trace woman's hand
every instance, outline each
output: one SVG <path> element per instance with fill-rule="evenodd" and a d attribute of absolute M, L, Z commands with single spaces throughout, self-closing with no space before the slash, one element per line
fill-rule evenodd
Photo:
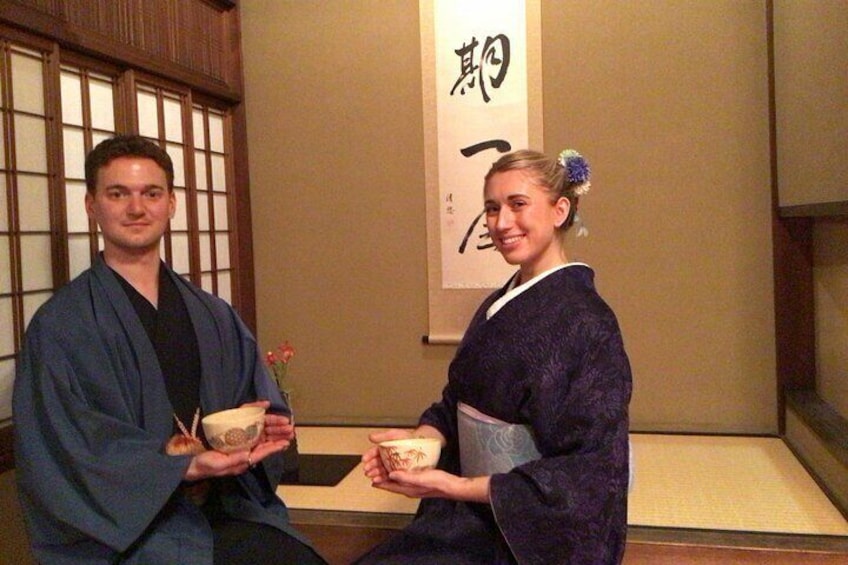
<path fill-rule="evenodd" d="M 367 450 L 362 457 L 364 473 L 372 481 L 372 486 L 411 497 L 420 498 L 439 497 L 482 502 L 488 502 L 488 477 L 483 485 L 475 483 L 472 485 L 468 480 L 442 471 L 432 470 L 407 472 L 403 471 L 391 471 L 384 466 L 379 453 L 379 447 L 375 445 Z M 446 443 L 445 438 L 437 428 L 423 424 L 414 430 L 395 429 L 369 434 L 369 440 L 375 444 L 391 440 L 418 437 L 438 438 L 443 447 Z"/>
<path fill-rule="evenodd" d="M 490 477 L 463 478 L 440 470 L 431 469 L 419 471 L 395 471 L 388 473 L 385 479 L 378 482 L 373 481 L 371 486 L 413 498 L 442 498 L 470 502 L 489 503 L 489 487 Z"/>
<path fill-rule="evenodd" d="M 413 437 L 413 433 L 411 430 L 395 429 L 373 433 L 369 435 L 369 440 L 376 445 L 371 447 L 363 454 L 362 459 L 365 476 L 369 478 L 374 486 L 387 481 L 389 472 L 383 465 L 377 444 L 381 442 L 397 439 L 404 439 Z"/>
<path fill-rule="evenodd" d="M 405 439 L 415 437 L 429 437 L 438 439 L 443 447 L 446 442 L 444 436 L 434 427 L 427 425 L 423 425 L 413 430 L 405 429 L 392 429 L 381 432 L 376 432 L 369 435 L 369 440 L 376 445 L 367 450 L 362 457 L 363 466 L 365 475 L 371 480 L 374 485 L 387 481 L 389 470 L 384 467 L 380 458 L 378 444 L 385 441 L 400 439 Z"/>

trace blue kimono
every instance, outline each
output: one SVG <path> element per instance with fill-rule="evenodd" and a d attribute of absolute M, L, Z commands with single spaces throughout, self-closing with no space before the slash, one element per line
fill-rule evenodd
<path fill-rule="evenodd" d="M 521 464 L 508 472 L 491 474 L 490 505 L 438 499 L 423 499 L 412 525 L 362 558 L 359 563 L 435 564 L 619 564 L 625 550 L 628 477 L 628 407 L 631 394 L 631 373 L 617 319 L 594 289 L 592 269 L 574 263 L 549 274 L 510 300 L 487 320 L 487 309 L 507 291 L 506 287 L 491 295 L 477 311 L 451 364 L 443 398 L 423 413 L 419 423 L 435 426 L 448 439 L 438 468 L 461 475 L 457 425 L 457 406 L 459 401 L 503 422 L 530 426 L 540 458 Z"/>
<path fill-rule="evenodd" d="M 142 564 L 212 564 L 213 532 L 203 512 L 182 494 L 181 484 L 191 456 L 168 456 L 163 449 L 173 430 L 173 411 L 154 348 L 130 301 L 111 269 L 98 257 L 93 267 L 65 286 L 40 308 L 30 323 L 18 365 L 13 398 L 16 472 L 21 502 L 35 558 L 43 564 L 137 563 Z M 203 415 L 258 399 L 271 399 L 273 409 L 288 411 L 263 366 L 255 340 L 229 304 L 194 287 L 168 269 L 185 303 L 197 337 L 201 363 L 200 400 Z M 283 467 L 280 454 L 266 459 L 256 469 L 231 480 L 232 488 L 222 489 L 218 502 L 223 513 L 234 518 L 270 525 L 304 541 L 290 525 L 286 508 L 274 491 Z"/>

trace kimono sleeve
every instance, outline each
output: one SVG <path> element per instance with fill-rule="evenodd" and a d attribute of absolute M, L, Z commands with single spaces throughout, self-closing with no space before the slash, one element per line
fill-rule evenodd
<path fill-rule="evenodd" d="M 628 407 L 631 385 L 630 369 L 617 324 L 611 316 L 580 327 L 578 331 L 566 332 L 571 343 L 552 345 L 555 349 L 566 353 L 558 358 L 555 352 L 532 397 L 531 422 L 543 458 L 523 464 L 508 473 L 492 475 L 490 486 L 491 503 L 497 523 L 519 563 L 619 563 L 625 546 L 628 470 Z"/>
<path fill-rule="evenodd" d="M 13 395 L 16 471 L 22 505 L 33 545 L 68 544 L 93 539 L 117 551 L 123 551 L 138 539 L 164 506 L 178 486 L 189 463 L 189 457 L 172 457 L 164 454 L 161 439 L 150 435 L 134 421 L 138 416 L 124 390 L 117 386 L 110 356 L 85 331 L 77 330 L 85 324 L 72 316 L 43 318 L 37 315 L 30 325 L 18 365 Z M 98 405 L 89 402 L 87 394 L 98 394 Z"/>

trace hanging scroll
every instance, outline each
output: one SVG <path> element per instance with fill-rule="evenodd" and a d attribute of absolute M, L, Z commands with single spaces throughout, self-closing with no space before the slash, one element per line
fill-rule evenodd
<path fill-rule="evenodd" d="M 506 152 L 527 147 L 541 148 L 541 82 L 539 0 L 518 1 L 512 0 L 431 0 L 421 2 L 422 66 L 424 97 L 426 181 L 427 196 L 430 322 L 428 342 L 457 342 L 474 310 L 484 296 L 503 284 L 515 268 L 506 264 L 495 250 L 486 230 L 482 201 L 483 177 L 493 162 Z"/>

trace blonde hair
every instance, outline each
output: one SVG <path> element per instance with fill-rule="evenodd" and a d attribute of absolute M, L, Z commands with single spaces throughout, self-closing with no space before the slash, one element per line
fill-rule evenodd
<path fill-rule="evenodd" d="M 582 183 L 569 183 L 567 171 L 561 162 L 542 153 L 531 149 L 522 149 L 504 155 L 494 162 L 484 178 L 486 182 L 495 174 L 514 170 L 524 171 L 533 177 L 539 186 L 547 191 L 553 204 L 563 196 L 570 202 L 570 210 L 566 221 L 558 228 L 562 234 L 573 225 L 578 206 L 579 196 L 575 191 Z"/>

